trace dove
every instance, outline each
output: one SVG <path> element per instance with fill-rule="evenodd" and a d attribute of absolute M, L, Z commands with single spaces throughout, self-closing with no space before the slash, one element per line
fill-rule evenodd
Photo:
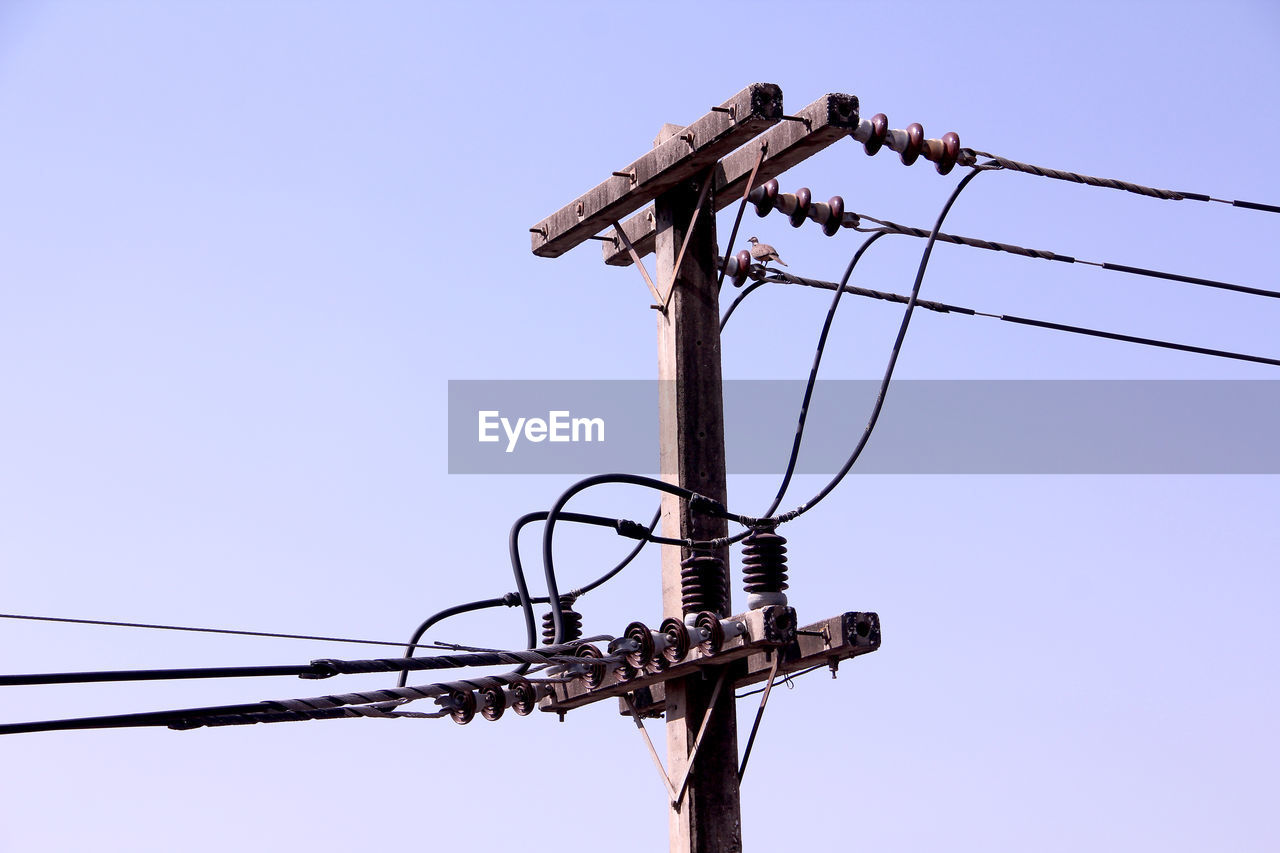
<path fill-rule="evenodd" d="M 770 261 L 774 261 L 783 266 L 789 266 L 781 260 L 776 250 L 771 245 L 759 242 L 757 237 L 753 236 L 748 240 L 752 245 L 750 251 L 751 257 L 765 265 Z"/>

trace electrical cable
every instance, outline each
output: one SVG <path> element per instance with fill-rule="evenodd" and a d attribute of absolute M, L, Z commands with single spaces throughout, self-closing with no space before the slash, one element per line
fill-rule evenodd
<path fill-rule="evenodd" d="M 1122 180 L 1093 177 L 1077 173 L 1028 164 L 973 149 L 963 149 L 963 153 L 969 161 L 976 157 L 986 157 L 992 162 L 988 166 L 1059 180 L 1105 188 L 1115 189 L 1166 200 L 1187 200 L 1222 203 L 1242 208 L 1276 213 L 1280 213 L 1280 206 L 1237 200 L 1220 199 L 1201 193 L 1183 192 L 1154 188 Z"/>
<path fill-rule="evenodd" d="M 527 648 L 537 648 L 536 622 L 532 607 L 536 604 L 548 603 L 548 599 L 530 597 L 524 572 L 520 560 L 518 543 L 520 531 L 530 522 L 545 520 L 546 511 L 529 513 L 521 517 L 513 524 L 509 537 L 510 555 L 518 592 L 508 593 L 501 598 L 482 600 L 445 609 L 431 616 L 418 626 L 406 648 L 405 657 L 410 657 L 412 648 L 431 627 L 443 620 L 463 613 L 500 606 L 521 606 L 524 613 L 527 633 Z M 583 595 L 615 576 L 631 562 L 650 539 L 641 540 L 623 560 L 602 577 L 570 593 L 576 597 Z M 562 513 L 562 519 L 567 521 L 622 528 L 625 520 L 571 513 Z M 399 675 L 398 686 L 403 687 L 407 682 L 407 670 Z M 660 515 L 660 510 L 647 530 L 652 532 Z M 522 675 L 528 668 L 523 664 L 515 672 Z"/>
<path fill-rule="evenodd" d="M 318 641 L 348 644 L 359 644 L 393 646 L 406 645 L 401 641 L 386 641 L 297 634 L 228 629 L 169 625 L 116 621 L 27 615 L 0 613 L 0 619 L 6 619 L 116 627 L 122 627 L 233 635 Z M 415 642 L 409 644 L 419 647 L 440 647 L 430 643 L 423 644 Z"/>
<path fill-rule="evenodd" d="M 937 240 L 965 246 L 1008 253 L 1031 258 L 1092 266 L 1111 271 L 1237 292 L 1280 299 L 1280 291 L 1261 288 L 1126 265 L 1091 261 L 1043 250 L 1029 249 L 1019 246 L 980 239 L 940 233 Z M 925 238 L 930 235 L 928 231 L 861 214 L 853 214 L 859 218 L 878 223 L 882 229 L 857 229 L 874 233 L 885 230 L 889 233 Z"/>
<path fill-rule="evenodd" d="M 49 731 L 156 726 L 185 729 L 216 725 L 231 725 L 351 716 L 389 716 L 377 710 L 380 706 L 443 696 L 457 690 L 478 690 L 521 683 L 521 676 L 494 675 L 459 681 L 306 698 L 139 713 L 18 723 L 0 724 L 0 735 Z M 360 708 L 371 708 L 376 712 L 367 713 Z"/>
<path fill-rule="evenodd" d="M 836 288 L 823 323 L 801 405 L 792 447 L 786 468 L 778 490 L 768 509 L 762 514 L 766 517 L 772 516 L 784 499 L 794 474 L 803 437 L 808 412 L 830 329 L 844 290 Z M 850 263 L 846 281 L 867 249 L 883 235 L 882 232 L 874 234 L 865 240 L 856 251 Z"/>
<path fill-rule="evenodd" d="M 967 307 L 929 300 L 916 300 L 917 307 L 940 313 L 984 317 L 1017 324 L 1148 346 L 1230 359 L 1280 366 L 1280 358 L 1216 349 L 1187 344 L 1036 319 L 982 311 Z M 778 283 L 795 284 L 829 290 L 841 287 L 838 283 L 807 278 L 774 270 L 760 283 Z M 845 285 L 842 290 L 851 294 L 879 300 L 905 304 L 910 298 L 905 295 Z"/>
<path fill-rule="evenodd" d="M 559 593 L 555 575 L 553 550 L 552 546 L 556 522 L 568 500 L 581 491 L 598 485 L 609 484 L 636 485 L 674 495 L 688 501 L 690 510 L 740 521 L 743 517 L 729 514 L 720 502 L 665 481 L 639 475 L 620 473 L 611 473 L 591 476 L 578 481 L 564 491 L 547 514 L 543 535 L 543 565 L 555 634 L 554 639 L 558 644 L 564 636 L 564 625 Z M 688 544 L 680 540 L 671 540 L 673 544 L 678 541 L 683 545 Z"/>
<path fill-rule="evenodd" d="M 838 473 L 812 498 L 795 508 L 777 517 L 777 524 L 786 523 L 809 511 L 834 490 L 853 467 L 866 445 L 878 420 L 919 294 L 933 247 L 947 215 L 960 194 L 978 175 L 992 167 L 985 164 L 975 167 L 959 181 L 944 205 L 923 251 L 911 293 L 878 391 L 876 400 L 862 434 L 850 455 Z M 858 256 L 851 260 L 841 283 L 841 289 L 848 282 Z"/>
<path fill-rule="evenodd" d="M 0 686 L 20 686 L 89 683 L 229 678 L 293 676 L 309 679 L 322 679 L 342 674 L 362 674 L 378 672 L 431 670 L 516 663 L 531 664 L 548 662 L 561 664 L 579 662 L 578 658 L 556 654 L 550 646 L 542 649 L 514 651 L 508 650 L 489 650 L 450 655 L 353 660 L 319 659 L 305 665 L 220 667 L 76 672 L 0 675 Z M 562 647 L 571 650 L 587 642 L 612 641 L 613 637 L 603 635 L 575 641 Z"/>
<path fill-rule="evenodd" d="M 803 675 L 828 666 L 828 663 L 821 663 L 812 666 L 779 676 L 772 682 L 772 687 L 782 683 L 787 683 L 789 686 L 793 679 Z M 735 699 L 740 699 L 763 692 L 767 689 L 765 686 L 735 694 Z"/>

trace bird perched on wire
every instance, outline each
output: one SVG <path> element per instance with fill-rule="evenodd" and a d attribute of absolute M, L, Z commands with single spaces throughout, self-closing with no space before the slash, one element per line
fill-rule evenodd
<path fill-rule="evenodd" d="M 781 260 L 776 250 L 771 245 L 759 242 L 757 237 L 753 236 L 749 238 L 748 242 L 752 244 L 750 251 L 751 256 L 753 260 L 759 261 L 766 266 L 768 262 L 774 261 L 783 266 L 789 266 Z"/>

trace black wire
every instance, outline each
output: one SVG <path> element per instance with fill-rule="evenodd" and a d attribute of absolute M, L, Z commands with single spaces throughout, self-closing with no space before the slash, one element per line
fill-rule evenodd
<path fill-rule="evenodd" d="M 1166 200 L 1189 200 L 1227 204 L 1237 207 L 1280 214 L 1280 206 L 1247 201 L 1223 199 L 1200 193 L 1175 191 L 1155 188 L 1117 179 L 1099 178 L 1072 172 L 1024 163 L 973 149 L 964 149 L 964 154 L 970 158 L 977 156 L 989 158 L 991 162 L 983 166 L 1001 168 L 1053 179 L 1099 187 L 1115 189 Z"/>
<path fill-rule="evenodd" d="M 509 550 L 511 563 L 517 586 L 519 599 L 525 616 L 527 635 L 527 648 L 532 649 L 537 647 L 536 622 L 532 607 L 533 603 L 546 603 L 549 599 L 530 599 L 526 577 L 523 569 L 519 547 L 519 537 L 522 530 L 527 524 L 537 521 L 545 521 L 550 513 L 544 511 L 529 513 L 520 517 L 513 525 L 509 534 Z M 575 600 L 610 580 L 628 566 L 650 540 L 646 538 L 640 540 L 624 558 L 609 571 L 594 581 L 569 593 Z M 660 506 L 648 528 L 650 535 L 661 517 Z M 513 674 L 524 674 L 529 669 L 526 663 L 513 670 Z M 571 513 L 561 513 L 561 518 L 568 520 L 576 515 Z M 404 680 L 402 675 L 401 686 Z"/>
<path fill-rule="evenodd" d="M 692 507 L 700 506 L 711 514 L 725 514 L 724 508 L 718 503 L 679 486 L 660 480 L 639 475 L 620 473 L 610 473 L 591 476 L 578 481 L 564 491 L 547 514 L 543 535 L 543 565 L 554 628 L 554 639 L 556 643 L 562 642 L 564 635 L 563 615 L 555 574 L 552 542 L 556 523 L 569 499 L 585 489 L 604 484 L 618 484 L 635 485 L 675 495 L 689 501 Z"/>
<path fill-rule="evenodd" d="M 940 313 L 984 317 L 1018 324 L 1155 347 L 1272 365 L 1280 365 L 1280 359 L 1244 353 L 1214 349 L 1192 345 L 1034 319 L 981 311 L 971 308 L 941 302 L 919 299 L 916 306 Z M 769 283 L 795 284 L 830 290 L 841 286 L 836 283 L 801 277 L 774 270 L 764 282 Z M 851 294 L 880 300 L 905 304 L 909 301 L 909 296 L 846 285 L 843 290 Z"/>
<path fill-rule="evenodd" d="M 763 280 L 756 280 L 742 290 L 735 298 L 722 316 L 720 322 L 720 329 L 723 330 L 732 314 L 745 298 L 757 289 L 767 282 Z"/>
<path fill-rule="evenodd" d="M 1280 298 L 1280 291 L 1261 288 L 1127 265 L 1087 260 L 1044 250 L 1032 249 L 983 239 L 940 233 L 938 240 L 963 246 L 1007 253 L 1037 259 L 1092 266 L 1123 273 L 1272 298 Z M 863 219 L 877 223 L 891 233 L 923 238 L 928 237 L 931 232 L 863 214 L 853 214 Z"/>
<path fill-rule="evenodd" d="M 417 646 L 419 641 L 428 629 L 439 622 L 456 615 L 499 606 L 515 606 L 515 602 L 506 597 L 500 598 L 479 600 L 447 608 L 429 617 L 421 623 L 415 631 L 410 641 L 406 646 L 404 657 L 408 658 L 412 656 L 412 649 Z M 402 687 L 406 685 L 407 671 L 400 674 L 397 686 Z"/>
<path fill-rule="evenodd" d="M 975 315 L 990 317 L 1012 323 L 1144 345 L 1237 360 L 1280 366 L 1280 359 L 1202 347 L 1080 327 L 1008 315 L 998 315 L 975 311 Z"/>
<path fill-rule="evenodd" d="M 7 619 L 100 626 L 121 627 L 235 635 L 273 638 L 294 639 L 353 644 L 396 646 L 405 645 L 400 641 L 383 641 L 322 636 L 228 629 L 180 626 L 129 622 L 0 613 L 0 618 Z M 412 645 L 431 647 L 436 644 L 419 644 L 415 641 Z"/>
<path fill-rule="evenodd" d="M 830 329 L 843 292 L 842 288 L 837 288 L 834 293 L 822 327 L 800 409 L 791 452 L 780 486 L 772 502 L 763 515 L 767 517 L 772 516 L 782 502 L 792 480 L 797 462 L 811 400 Z M 878 232 L 865 240 L 857 250 L 850 263 L 846 280 L 868 248 L 885 233 Z"/>
<path fill-rule="evenodd" d="M 813 497 L 796 508 L 776 518 L 778 523 L 788 522 L 810 510 L 834 490 L 853 467 L 866 445 L 878 420 L 918 297 L 933 247 L 946 217 L 959 195 L 977 175 L 991 167 L 984 165 L 975 167 L 958 183 L 941 210 L 929 239 L 923 251 L 911 293 L 878 391 L 876 400 L 863 432 L 852 452 L 838 473 Z M 841 291 L 851 275 L 858 256 L 851 261 L 840 284 Z"/>
<path fill-rule="evenodd" d="M 309 665 L 283 665 L 277 666 L 211 667 L 144 670 L 106 671 L 0 675 L 0 687 L 17 686 L 92 683 L 225 678 L 234 678 L 313 675 L 313 677 L 324 677 L 321 670 Z"/>
<path fill-rule="evenodd" d="M 537 627 L 532 605 L 549 602 L 552 598 L 531 598 L 519 551 L 519 537 L 522 530 L 529 523 L 546 520 L 549 512 L 529 512 L 515 521 L 509 533 L 509 555 L 517 588 L 517 597 L 525 618 L 528 649 L 537 648 Z M 629 565 L 649 542 L 673 545 L 684 545 L 685 541 L 652 535 L 662 515 L 660 506 L 647 528 L 647 535 L 616 565 L 602 576 L 570 593 L 576 599 L 609 581 Z M 405 657 L 410 656 L 412 648 L 431 626 L 454 615 L 501 605 L 513 606 L 507 595 L 500 599 L 490 599 L 446 609 L 430 617 L 419 626 L 405 651 Z M 761 286 L 764 282 L 754 282 L 733 303 L 720 321 L 720 330 L 724 329 L 733 310 L 750 292 Z M 598 523 L 605 520 L 598 517 L 561 512 L 559 518 L 574 521 L 592 519 L 589 523 Z M 397 686 L 405 686 L 408 673 L 402 673 Z M 513 672 L 523 674 L 529 667 L 523 665 Z M 609 521 L 622 532 L 621 521 Z"/>
<path fill-rule="evenodd" d="M 788 683 L 796 678 L 827 666 L 827 663 L 821 663 L 793 672 L 778 676 L 772 683 L 772 687 L 782 683 Z M 762 692 L 767 688 L 761 687 L 751 690 L 742 692 L 735 695 L 735 698 L 739 699 Z"/>

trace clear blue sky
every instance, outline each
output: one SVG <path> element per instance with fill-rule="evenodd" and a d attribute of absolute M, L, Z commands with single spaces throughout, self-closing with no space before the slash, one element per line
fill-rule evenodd
<path fill-rule="evenodd" d="M 527 227 L 645 151 L 662 122 L 688 123 L 752 81 L 777 82 L 794 109 L 829 91 L 859 95 L 863 109 L 1017 159 L 1232 198 L 1280 202 L 1275 158 L 1280 12 L 1272 2 L 675 4 L 9 3 L 0 4 L 0 557 L 5 612 L 400 639 L 433 610 L 510 591 L 505 532 L 515 516 L 550 505 L 570 477 L 449 477 L 443 432 L 450 378 L 648 378 L 655 373 L 654 319 L 639 275 L 601 265 L 594 244 L 552 262 L 530 255 Z M 1280 701 L 1271 630 L 1278 591 L 1275 476 L 863 476 L 790 528 L 794 604 L 805 622 L 848 610 L 878 610 L 886 637 L 881 652 L 774 693 L 742 792 L 748 848 L 857 845 L 880 851 L 1275 850 Z M 173 732 L 161 728 L 0 738 L 0 851 L 203 851 L 380 843 L 490 846 L 548 843 L 561 827 L 585 849 L 662 850 L 666 836 L 663 789 L 632 726 L 607 702 L 556 721 L 549 715 L 479 722 L 350 720 Z M 1273 287 L 1279 217 L 1216 205 L 1166 202 L 1013 175 L 983 175 L 955 206 L 950 230 L 1090 258 Z M 923 295 L 974 307 L 1279 356 L 1280 307 L 1275 302 L 940 246 Z M 1278 378 L 1275 370 L 965 318 L 917 314 L 898 369 L 903 378 Z M 365 654 L 361 647 L 0 621 L 0 672 L 285 663 Z M 3 722 L 293 697 L 391 683 L 382 678 L 319 683 L 288 680 L 4 689 Z M 929 225 L 955 180 L 843 142 L 782 178 L 876 216 Z M 724 338 L 726 377 L 790 379 L 806 372 L 827 296 L 777 289 L 748 300 Z M 878 377 L 899 316 L 892 305 L 848 301 L 825 360 L 831 378 Z M 582 603 L 590 632 L 661 619 L 656 553 Z M 805 275 L 836 278 L 855 244 L 749 215 L 749 226 Z M 576 532 L 562 539 L 565 584 L 584 582 L 626 546 L 612 535 Z M 524 638 L 515 612 L 449 622 L 433 639 L 513 646 Z M 860 282 L 906 289 L 921 246 L 904 240 L 867 256 Z M 616 489 L 584 499 L 581 509 L 644 518 L 653 496 Z M 747 508 L 766 505 L 773 478 L 735 477 L 730 499 Z"/>

